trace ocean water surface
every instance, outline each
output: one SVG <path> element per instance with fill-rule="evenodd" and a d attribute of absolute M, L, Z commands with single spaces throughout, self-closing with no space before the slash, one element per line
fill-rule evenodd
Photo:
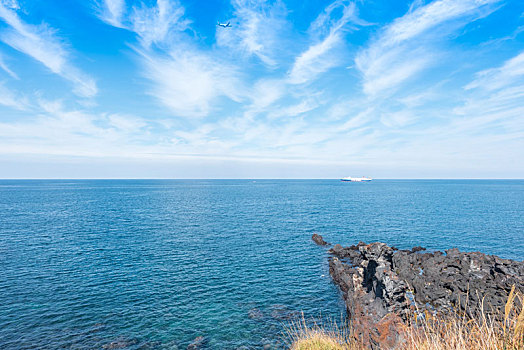
<path fill-rule="evenodd" d="M 0 349 L 185 349 L 197 336 L 203 336 L 207 349 L 245 349 L 282 348 L 282 326 L 302 311 L 306 318 L 342 318 L 344 310 L 339 293 L 329 279 L 326 249 L 313 244 L 310 238 L 314 232 L 322 234 L 327 241 L 346 245 L 379 240 L 403 249 L 418 245 L 441 250 L 455 247 L 467 251 L 476 250 L 518 260 L 524 260 L 524 180 L 377 180 L 370 183 L 345 183 L 334 180 L 0 180 Z"/>

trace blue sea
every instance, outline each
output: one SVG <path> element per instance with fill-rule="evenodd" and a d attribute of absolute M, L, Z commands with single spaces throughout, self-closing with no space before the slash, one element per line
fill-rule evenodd
<path fill-rule="evenodd" d="M 524 180 L 378 180 L 368 183 L 346 183 L 334 180 L 1 180 L 0 188 L 0 349 L 185 349 L 196 337 L 204 336 L 206 349 L 278 349 L 284 346 L 282 332 L 289 319 L 303 314 L 306 319 L 341 319 L 345 313 L 338 289 L 330 281 L 326 249 L 311 242 L 312 233 L 320 233 L 329 242 L 350 245 L 362 241 L 381 241 L 400 248 L 419 246 L 440 250 L 456 247 L 467 252 L 476 250 L 518 260 L 524 260 Z"/>

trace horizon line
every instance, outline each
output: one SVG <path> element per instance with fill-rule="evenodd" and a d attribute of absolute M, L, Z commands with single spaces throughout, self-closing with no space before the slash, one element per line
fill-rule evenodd
<path fill-rule="evenodd" d="M 91 178 L 0 178 L 0 181 L 34 180 L 49 180 L 53 181 L 68 180 L 337 180 L 341 181 L 341 178 L 159 178 L 112 178 L 95 177 Z M 388 180 L 524 180 L 524 178 L 450 178 L 397 178 L 394 177 L 390 178 L 372 178 L 373 181 Z"/>

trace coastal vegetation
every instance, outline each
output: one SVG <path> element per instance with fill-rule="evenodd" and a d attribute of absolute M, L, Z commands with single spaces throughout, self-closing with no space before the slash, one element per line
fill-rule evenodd
<path fill-rule="evenodd" d="M 414 310 L 408 322 L 404 323 L 400 330 L 401 342 L 394 349 L 411 350 L 476 350 L 480 349 L 491 350 L 524 350 L 524 310 L 523 306 L 524 298 L 522 292 L 517 290 L 513 287 L 507 299 L 504 309 L 499 312 L 502 314 L 494 314 L 481 300 L 480 305 L 475 305 L 476 309 L 483 310 L 479 313 L 472 313 L 457 311 L 449 315 L 433 315 L 427 311 L 421 312 Z M 310 325 L 303 319 L 293 323 L 287 328 L 287 332 L 290 350 L 360 350 L 369 349 L 370 345 L 350 325 L 342 327 L 332 324 L 325 326 L 317 324 Z"/>

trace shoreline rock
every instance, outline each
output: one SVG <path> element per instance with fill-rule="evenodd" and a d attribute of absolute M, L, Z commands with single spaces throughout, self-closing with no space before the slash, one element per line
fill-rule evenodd
<path fill-rule="evenodd" d="M 477 252 L 461 252 L 455 248 L 440 252 L 425 252 L 425 248 L 415 247 L 411 250 L 400 250 L 379 242 L 368 244 L 360 242 L 356 245 L 344 247 L 338 244 L 328 250 L 332 256 L 329 262 L 330 274 L 334 282 L 342 292 L 349 318 L 355 331 L 366 345 L 379 349 L 392 349 L 402 342 L 402 325 L 416 313 L 445 314 L 456 311 L 465 312 L 471 316 L 476 316 L 481 312 L 480 307 L 484 298 L 484 312 L 493 316 L 503 315 L 507 297 L 513 285 L 518 290 L 524 290 L 524 262 L 519 262 Z"/>
<path fill-rule="evenodd" d="M 328 245 L 330 244 L 326 242 L 321 235 L 315 233 L 312 235 L 312 239 L 317 245 L 324 246 Z"/>

